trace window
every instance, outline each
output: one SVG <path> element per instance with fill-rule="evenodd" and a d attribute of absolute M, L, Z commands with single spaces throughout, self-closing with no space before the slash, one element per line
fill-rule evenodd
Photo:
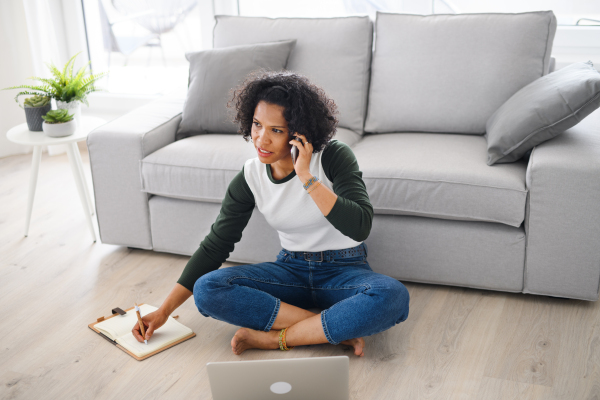
<path fill-rule="evenodd" d="M 261 16 L 274 18 L 281 17 L 301 17 L 305 18 L 316 17 L 334 17 L 347 15 L 348 13 L 344 5 L 344 0 L 301 0 L 295 1 L 283 0 L 239 0 L 239 11 L 241 16 Z"/>
<path fill-rule="evenodd" d="M 556 14 L 559 25 L 575 25 L 580 18 L 595 18 L 600 20 L 600 1 L 578 0 L 510 0 L 506 1 L 492 0 L 300 0 L 293 1 L 269 0 L 239 0 L 240 15 L 251 16 L 284 17 L 329 17 L 359 14 L 369 14 L 374 20 L 376 11 L 405 13 L 428 14 L 479 13 L 495 12 L 500 13 L 516 13 L 543 10 L 551 10 Z M 581 21 L 580 24 L 594 24 L 591 21 Z M 600 21 L 595 23 L 600 26 Z"/>
<path fill-rule="evenodd" d="M 289 17 L 331 17 L 355 15 L 369 15 L 374 21 L 376 11 L 421 14 L 483 13 L 488 12 L 514 13 L 541 10 L 553 10 L 559 22 L 552 53 L 556 60 L 555 70 L 574 62 L 592 60 L 596 67 L 600 67 L 600 1 L 576 0 L 328 0 L 80 0 L 83 7 L 89 52 L 94 73 L 109 71 L 109 75 L 99 83 L 107 92 L 117 94 L 158 95 L 173 91 L 187 92 L 189 64 L 185 56 L 185 52 L 200 51 L 211 47 L 214 14 L 238 14 L 244 16 Z"/>
<path fill-rule="evenodd" d="M 90 56 L 94 73 L 109 71 L 108 75 L 97 84 L 110 93 L 150 95 L 174 91 L 187 90 L 189 63 L 185 57 L 186 52 L 202 50 L 202 33 L 200 27 L 200 14 L 197 0 L 82 0 Z"/>

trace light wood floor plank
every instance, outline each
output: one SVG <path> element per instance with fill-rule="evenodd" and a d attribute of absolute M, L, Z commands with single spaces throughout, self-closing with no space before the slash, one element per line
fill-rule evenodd
<path fill-rule="evenodd" d="M 496 345 L 493 349 L 485 371 L 485 376 L 532 384 L 552 387 L 556 373 L 556 365 L 561 339 L 560 324 L 561 318 L 560 311 L 564 306 L 565 300 L 554 298 L 535 296 L 525 296 L 513 295 L 507 297 L 504 311 L 500 318 L 499 328 L 496 333 L 495 341 Z"/>
<path fill-rule="evenodd" d="M 0 399 L 117 398 L 140 399 L 189 398 L 212 399 L 205 364 L 211 361 L 256 360 L 346 355 L 350 357 L 351 399 L 600 399 L 600 305 L 595 302 L 406 282 L 411 298 L 409 319 L 384 332 L 366 338 L 365 357 L 356 357 L 349 346 L 324 344 L 296 347 L 292 352 L 248 350 L 239 356 L 232 353 L 230 343 L 238 327 L 200 315 L 191 298 L 176 311 L 180 321 L 197 333 L 196 337 L 140 363 L 116 348 L 86 326 L 115 307 L 127 308 L 138 302 L 160 305 L 179 277 L 190 257 L 112 245 L 93 242 L 85 220 L 66 154 L 51 157 L 43 153 L 28 238 L 23 237 L 31 154 L 0 158 L 0 297 Z M 86 178 L 91 185 L 88 154 L 84 147 L 82 154 Z M 223 268 L 239 264 L 225 263 Z"/>
<path fill-rule="evenodd" d="M 481 383 L 478 394 L 472 398 L 495 400 L 544 400 L 549 399 L 552 394 L 552 389 L 549 387 L 493 378 L 487 377 L 483 377 Z"/>

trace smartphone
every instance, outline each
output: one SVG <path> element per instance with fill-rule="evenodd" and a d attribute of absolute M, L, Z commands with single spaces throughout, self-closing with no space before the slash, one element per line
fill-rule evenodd
<path fill-rule="evenodd" d="M 291 152 L 292 160 L 294 165 L 299 154 L 299 151 L 297 147 L 293 145 L 292 144 Z M 302 143 L 301 139 L 298 137 L 295 136 L 292 138 Z"/>

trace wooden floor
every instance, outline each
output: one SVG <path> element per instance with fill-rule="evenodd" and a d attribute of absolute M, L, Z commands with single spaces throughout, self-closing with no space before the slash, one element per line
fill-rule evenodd
<path fill-rule="evenodd" d="M 31 154 L 0 159 L 0 399 L 108 399 L 154 399 L 211 399 L 206 362 L 346 355 L 350 356 L 350 390 L 352 399 L 600 399 L 600 303 L 539 296 L 404 282 L 411 295 L 410 314 L 406 321 L 382 333 L 366 338 L 365 357 L 356 357 L 348 346 L 326 344 L 298 347 L 288 353 L 277 350 L 248 350 L 238 357 L 231 352 L 230 340 L 238 327 L 201 316 L 191 298 L 178 309 L 179 321 L 192 328 L 197 337 L 140 362 L 119 350 L 86 327 L 115 307 L 129 308 L 137 301 L 159 306 L 177 280 L 189 257 L 93 242 L 85 220 L 66 154 L 51 157 L 43 152 L 29 236 L 23 237 Z M 88 182 L 91 187 L 88 153 L 83 148 L 82 157 Z"/>

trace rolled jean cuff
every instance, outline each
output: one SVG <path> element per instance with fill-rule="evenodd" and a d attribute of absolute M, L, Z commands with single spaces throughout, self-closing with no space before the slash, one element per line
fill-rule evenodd
<path fill-rule="evenodd" d="M 267 332 L 271 330 L 271 328 L 275 321 L 278 314 L 278 312 L 280 308 L 280 299 L 276 297 L 275 296 L 276 303 L 275 308 L 272 314 L 271 318 L 269 322 L 264 330 L 265 331 Z"/>
<path fill-rule="evenodd" d="M 327 325 L 325 319 L 325 315 L 327 311 L 328 310 L 323 310 L 321 313 L 321 320 L 324 332 L 328 342 L 334 345 L 338 345 L 339 343 L 340 342 L 335 342 L 332 338 L 327 327 Z"/>

